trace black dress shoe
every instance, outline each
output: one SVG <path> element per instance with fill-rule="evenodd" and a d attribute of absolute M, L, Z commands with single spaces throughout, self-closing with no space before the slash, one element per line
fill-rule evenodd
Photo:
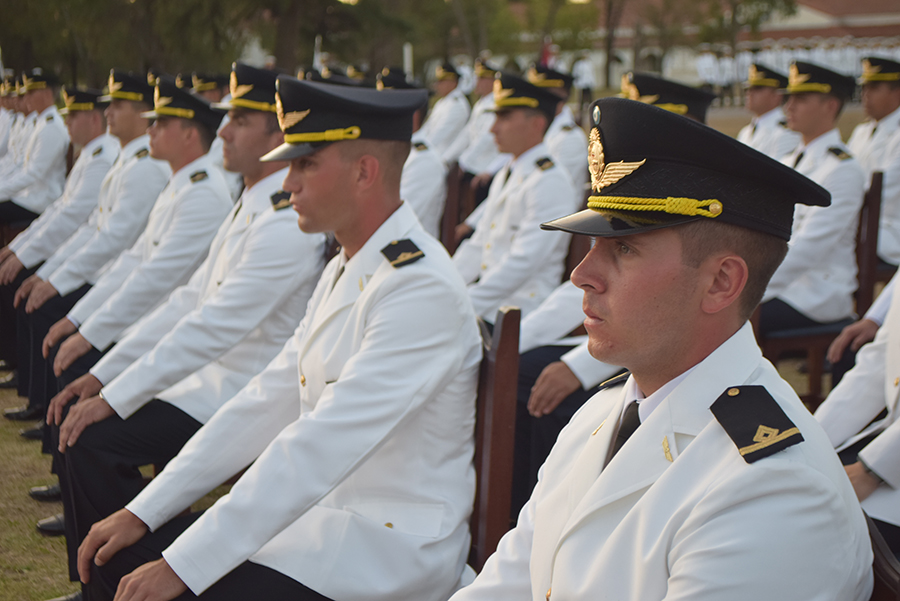
<path fill-rule="evenodd" d="M 59 597 L 49 600 L 50 601 L 82 601 L 83 597 L 81 591 L 77 591 L 67 595 Z"/>
<path fill-rule="evenodd" d="M 0 389 L 4 389 L 17 388 L 18 385 L 17 374 L 16 372 L 12 372 L 4 376 L 0 377 Z"/>
<path fill-rule="evenodd" d="M 38 501 L 45 502 L 56 502 L 61 501 L 61 490 L 59 484 L 52 484 L 54 485 L 39 486 L 31 488 L 28 493 L 30 497 Z"/>
<path fill-rule="evenodd" d="M 11 420 L 18 421 L 31 421 L 40 419 L 44 416 L 44 412 L 43 408 L 26 406 L 9 409 L 4 411 L 4 417 Z"/>
<path fill-rule="evenodd" d="M 43 431 L 47 424 L 42 420 L 36 427 L 29 429 L 24 429 L 20 430 L 20 436 L 26 439 L 31 440 L 43 440 Z"/>
<path fill-rule="evenodd" d="M 56 515 L 40 520 L 36 526 L 39 532 L 47 536 L 60 536 L 65 533 L 64 524 L 64 516 L 61 512 Z"/>

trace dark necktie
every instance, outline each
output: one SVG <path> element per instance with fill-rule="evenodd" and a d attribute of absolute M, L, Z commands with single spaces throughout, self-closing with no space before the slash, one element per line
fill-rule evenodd
<path fill-rule="evenodd" d="M 872 136 L 873 138 L 875 134 L 878 126 L 876 125 L 875 125 L 872 130 L 870 134 L 870 139 Z"/>
<path fill-rule="evenodd" d="M 632 401 L 625 410 L 617 433 L 613 448 L 606 463 L 608 463 L 622 447 L 630 436 L 635 432 L 640 425 L 639 405 L 636 401 Z"/>
<path fill-rule="evenodd" d="M 757 128 L 758 123 L 757 122 L 753 122 L 752 124 L 751 135 L 755 135 Z"/>
<path fill-rule="evenodd" d="M 796 169 L 797 166 L 804 156 L 804 152 L 800 152 L 797 156 L 792 167 Z"/>

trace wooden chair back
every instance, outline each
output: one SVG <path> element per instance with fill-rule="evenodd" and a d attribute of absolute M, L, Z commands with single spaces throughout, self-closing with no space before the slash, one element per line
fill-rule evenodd
<path fill-rule="evenodd" d="M 873 562 L 874 586 L 870 601 L 900 601 L 900 564 L 882 536 L 871 518 L 865 515 L 871 540 L 874 558 Z"/>
<path fill-rule="evenodd" d="M 440 240 L 451 256 L 456 251 L 456 226 L 461 222 L 460 213 L 460 183 L 462 176 L 462 172 L 457 163 L 449 165 L 446 181 L 447 192 L 444 210 L 441 221 Z"/>
<path fill-rule="evenodd" d="M 858 288 L 856 292 L 856 313 L 861 316 L 870 308 L 874 300 L 874 289 L 877 278 L 878 261 L 877 250 L 877 245 L 882 198 L 883 172 L 873 172 L 869 188 L 865 194 L 860 213 L 860 218 L 856 244 L 856 254 L 858 270 Z"/>
<path fill-rule="evenodd" d="M 475 441 L 476 494 L 474 508 L 470 523 L 472 538 L 469 563 L 476 571 L 480 571 L 488 557 L 494 552 L 500 539 L 510 529 L 510 516 L 516 410 L 516 391 L 518 379 L 518 351 L 521 310 L 513 307 L 503 307 L 498 312 L 492 334 L 482 322 L 484 352 L 478 386 Z"/>

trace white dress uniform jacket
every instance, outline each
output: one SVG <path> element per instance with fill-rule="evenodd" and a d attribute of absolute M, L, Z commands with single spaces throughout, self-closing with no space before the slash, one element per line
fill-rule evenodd
<path fill-rule="evenodd" d="M 453 141 L 464 128 L 469 117 L 470 109 L 468 100 L 458 86 L 454 90 L 436 102 L 420 131 L 421 136 L 427 140 L 430 147 L 443 156 Z"/>
<path fill-rule="evenodd" d="M 145 135 L 132 140 L 122 148 L 118 158 L 102 182 L 98 205 L 87 221 L 36 272 L 40 278 L 51 283 L 62 297 L 86 283 L 95 283 L 102 269 L 133 244 L 145 227 L 148 217 L 159 194 L 165 186 L 171 172 L 169 164 L 149 157 L 149 136 Z"/>
<path fill-rule="evenodd" d="M 422 230 L 410 208 L 403 204 L 348 262 L 340 255 L 327 265 L 303 321 L 277 358 L 230 401 L 185 445 L 180 454 L 126 507 L 154 530 L 240 469 L 254 462 L 233 488 L 163 552 L 166 561 L 193 592 L 200 593 L 246 559 L 270 567 L 331 598 L 352 601 L 364 599 L 397 599 L 444 600 L 454 590 L 465 564 L 469 546 L 468 518 L 474 495 L 473 445 L 474 401 L 481 342 L 470 303 L 443 247 Z M 425 255 L 413 263 L 394 268 L 380 251 L 396 240 L 410 239 Z"/>
<path fill-rule="evenodd" d="M 5 108 L 0 107 L 0 159 L 6 156 L 9 149 L 8 145 L 10 132 L 15 118 L 15 112 Z"/>
<path fill-rule="evenodd" d="M 296 216 L 279 188 L 288 171 L 284 168 L 244 191 L 239 202 L 224 221 L 210 247 L 209 255 L 187 284 L 175 290 L 163 305 L 141 319 L 131 331 L 90 370 L 104 385 L 103 396 L 121 418 L 127 418 L 152 398 L 161 398 L 203 423 L 275 357 L 301 320 L 324 265 L 325 235 L 299 232 Z"/>
<path fill-rule="evenodd" d="M 497 312 L 502 305 L 514 305 L 520 307 L 524 316 L 537 307 L 560 283 L 570 236 L 541 231 L 539 224 L 576 211 L 579 202 L 568 175 L 562 167 L 553 164 L 547 146 L 541 143 L 528 150 L 501 170 L 494 179 L 473 236 L 463 242 L 452 259 L 463 278 L 469 285 L 469 293 L 477 314 L 492 323 Z"/>
<path fill-rule="evenodd" d="M 874 340 L 860 349 L 854 366 L 828 396 L 815 414 L 838 452 L 871 434 L 878 436 L 860 451 L 859 456 L 886 484 L 878 487 L 862 504 L 863 509 L 874 518 L 900 526 L 900 422 L 898 418 L 898 398 L 900 391 L 900 295 L 894 295 L 884 324 L 878 331 Z M 874 419 L 885 409 L 888 413 L 883 419 Z"/>
<path fill-rule="evenodd" d="M 0 180 L 0 199 L 11 199 L 18 205 L 35 213 L 40 213 L 61 195 L 66 180 L 66 154 L 69 144 L 69 136 L 62 118 L 54 104 L 38 115 L 33 131 L 25 148 L 24 159 L 19 169 Z"/>
<path fill-rule="evenodd" d="M 404 165 L 400 185 L 400 197 L 409 204 L 427 232 L 437 238 L 440 233 L 440 225 L 445 205 L 447 189 L 446 184 L 447 169 L 440 157 L 417 132 L 413 136 L 410 153 Z"/>
<path fill-rule="evenodd" d="M 11 127 L 9 144 L 10 150 L 0 163 L 0 177 L 5 177 L 19 171 L 24 161 L 25 150 L 27 146 L 34 128 L 38 114 L 34 111 L 26 115 L 18 113 L 16 119 Z"/>
<path fill-rule="evenodd" d="M 562 110 L 554 119 L 546 132 L 544 140 L 552 156 L 560 165 L 564 167 L 569 175 L 577 194 L 583 195 L 588 178 L 587 148 L 588 144 L 586 134 L 575 122 L 571 110 L 568 106 L 564 106 Z"/>
<path fill-rule="evenodd" d="M 68 176 L 62 195 L 49 207 L 23 232 L 10 243 L 9 247 L 26 268 L 31 268 L 48 258 L 87 221 L 92 211 L 97 208 L 101 184 L 118 156 L 120 149 L 118 140 L 108 134 L 101 134 L 83 147 Z"/>
<path fill-rule="evenodd" d="M 758 117 L 754 117 L 749 124 L 740 130 L 737 139 L 758 151 L 776 160 L 780 160 L 801 144 L 802 140 L 800 135 L 786 127 L 784 114 L 781 107 L 778 107 Z"/>
<path fill-rule="evenodd" d="M 455 160 L 463 171 L 474 174 L 479 174 L 487 171 L 500 154 L 491 130 L 495 119 L 493 94 L 487 94 L 478 100 L 473 107 L 466 125 L 443 155 L 444 162 L 451 165 Z"/>
<path fill-rule="evenodd" d="M 81 335 L 97 349 L 104 350 L 142 316 L 161 303 L 173 289 L 187 281 L 207 255 L 211 242 L 229 211 L 233 206 L 227 186 L 219 170 L 213 166 L 207 154 L 185 166 L 174 174 L 154 205 L 146 228 L 131 248 L 121 254 L 85 296 L 80 299 L 69 313 L 71 321 L 78 325 Z"/>
<path fill-rule="evenodd" d="M 878 242 L 878 256 L 892 264 L 900 264 L 900 108 L 877 122 L 871 120 L 860 124 L 854 130 L 847 145 L 866 173 L 867 189 L 873 172 L 880 171 L 884 173 L 880 222 Z"/>
<path fill-rule="evenodd" d="M 855 254 L 855 242 L 864 188 L 864 174 L 858 163 L 847 154 L 846 147 L 841 142 L 839 132 L 835 129 L 817 138 L 805 147 L 798 147 L 793 153 L 782 159 L 783 164 L 793 166 L 799 154 L 804 154 L 795 169 L 831 192 L 831 207 L 796 205 L 789 249 L 785 259 L 772 278 L 766 291 L 764 301 L 777 297 L 808 317 L 819 322 L 837 321 L 853 315 L 853 293 L 857 287 L 857 268 Z"/>
<path fill-rule="evenodd" d="M 825 434 L 790 387 L 762 357 L 748 324 L 696 366 L 668 393 L 604 469 L 625 403 L 625 385 L 603 390 L 587 402 L 564 429 L 541 471 L 538 483 L 514 530 L 507 534 L 474 583 L 455 595 L 451 601 L 562 600 L 629 600 L 754 601 L 764 599 L 867 601 L 872 589 L 872 552 L 866 524 L 851 486 Z M 709 411 L 718 397 L 734 386 L 764 386 L 805 440 L 752 463 L 746 462 L 734 441 Z"/>

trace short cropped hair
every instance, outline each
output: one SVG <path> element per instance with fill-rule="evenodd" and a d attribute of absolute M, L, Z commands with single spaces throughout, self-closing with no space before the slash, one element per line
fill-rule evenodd
<path fill-rule="evenodd" d="M 391 186 L 399 188 L 403 168 L 411 149 L 411 143 L 407 141 L 391 141 L 362 139 L 343 142 L 339 145 L 342 158 L 346 161 L 353 161 L 366 154 L 375 156 L 379 160 L 385 183 Z"/>
<path fill-rule="evenodd" d="M 197 130 L 200 138 L 201 147 L 203 148 L 204 152 L 208 152 L 210 149 L 212 144 L 216 137 L 216 132 L 206 125 L 194 120 L 182 119 L 182 128 L 192 127 Z"/>
<path fill-rule="evenodd" d="M 747 282 L 739 298 L 739 310 L 742 319 L 748 319 L 762 299 L 770 279 L 784 259 L 788 249 L 787 241 L 777 236 L 739 226 L 702 219 L 676 227 L 682 241 L 682 263 L 692 267 L 698 267 L 706 259 L 716 253 L 731 252 L 741 257 L 748 265 L 748 277 Z"/>

